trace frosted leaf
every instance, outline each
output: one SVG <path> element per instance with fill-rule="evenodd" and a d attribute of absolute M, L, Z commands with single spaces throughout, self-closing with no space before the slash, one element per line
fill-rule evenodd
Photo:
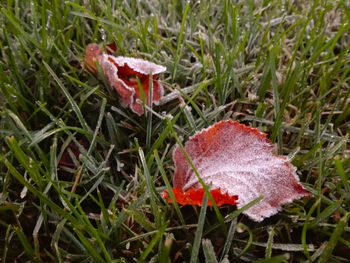
<path fill-rule="evenodd" d="M 281 205 L 289 203 L 296 199 L 310 195 L 300 184 L 297 176 L 295 167 L 283 156 L 277 156 L 272 153 L 273 146 L 266 137 L 266 135 L 253 128 L 231 121 L 221 121 L 191 137 L 185 145 L 185 149 L 205 184 L 211 184 L 211 189 L 219 188 L 223 193 L 227 193 L 232 196 L 238 194 L 238 209 L 262 195 L 264 198 L 258 203 L 244 212 L 247 216 L 256 221 L 261 221 L 265 218 L 274 215 L 281 209 Z M 186 159 L 181 149 L 178 146 L 173 153 L 173 159 L 175 164 L 174 187 L 179 188 L 184 191 L 192 188 L 197 189 L 202 187 Z"/>
<path fill-rule="evenodd" d="M 118 56 L 120 57 L 115 57 L 115 62 L 121 67 L 127 65 L 132 69 L 139 73 L 146 75 L 149 75 L 152 71 L 152 75 L 156 75 L 166 71 L 165 67 L 142 59 L 126 57 Z"/>
<path fill-rule="evenodd" d="M 85 62 L 84 63 L 86 68 L 93 72 L 96 72 L 95 62 L 97 61 L 106 77 L 107 80 L 110 86 L 114 88 L 120 96 L 120 102 L 121 106 L 130 108 L 131 110 L 139 115 L 143 115 L 143 108 L 141 104 L 137 103 L 137 99 L 141 99 L 140 91 L 137 79 L 139 79 L 144 92 L 147 106 L 149 103 L 150 92 L 149 81 L 149 74 L 152 73 L 153 90 L 152 103 L 157 104 L 163 96 L 164 90 L 162 84 L 156 80 L 157 75 L 165 71 L 165 67 L 156 64 L 145 60 L 135 58 L 123 57 L 115 57 L 102 51 L 97 44 L 93 43 L 88 45 L 86 48 Z"/>

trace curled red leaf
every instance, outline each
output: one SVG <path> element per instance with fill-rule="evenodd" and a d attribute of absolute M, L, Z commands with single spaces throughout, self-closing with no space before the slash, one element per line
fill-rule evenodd
<path fill-rule="evenodd" d="M 231 121 L 222 121 L 194 135 L 185 145 L 185 149 L 205 184 L 211 184 L 213 189 L 219 189 L 230 196 L 238 195 L 238 208 L 242 207 L 260 196 L 264 196 L 263 200 L 243 212 L 255 221 L 261 221 L 265 218 L 275 214 L 281 209 L 281 205 L 289 203 L 296 199 L 310 195 L 301 185 L 294 166 L 285 157 L 275 155 L 272 151 L 273 147 L 265 135 L 256 129 Z M 190 189 L 202 189 L 201 185 L 198 180 L 181 149 L 178 146 L 173 153 L 173 158 L 175 165 L 174 186 L 184 192 L 190 191 Z M 189 196 L 185 194 L 186 199 Z M 181 203 L 183 199 L 181 196 Z"/>
<path fill-rule="evenodd" d="M 158 104 L 163 95 L 163 85 L 158 81 L 156 79 L 158 75 L 166 70 L 166 68 L 151 62 L 141 59 L 126 57 L 115 57 L 109 54 L 104 53 L 98 46 L 98 45 L 94 43 L 88 45 L 86 48 L 85 63 L 85 67 L 91 71 L 96 72 L 95 62 L 98 62 L 108 82 L 117 92 L 120 96 L 120 102 L 123 107 L 129 107 L 134 112 L 139 115 L 143 115 L 143 106 L 136 101 L 141 98 L 140 90 L 138 84 L 138 78 L 142 87 L 145 97 L 146 104 L 149 105 L 150 95 L 149 77 L 152 72 L 152 85 L 153 83 L 152 103 Z"/>

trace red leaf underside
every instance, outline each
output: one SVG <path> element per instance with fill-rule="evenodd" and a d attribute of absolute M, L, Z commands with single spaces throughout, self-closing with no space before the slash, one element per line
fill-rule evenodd
<path fill-rule="evenodd" d="M 195 189 L 192 188 L 185 192 L 182 190 L 178 188 L 172 188 L 175 198 L 177 202 L 178 203 L 182 205 L 193 205 L 200 206 L 202 205 L 205 192 L 203 188 Z M 227 193 L 222 193 L 220 189 L 215 189 L 210 191 L 210 193 L 212 196 L 217 206 L 221 206 L 225 204 L 234 205 L 236 205 L 237 196 L 231 196 Z M 163 198 L 167 199 L 172 204 L 172 200 L 167 190 L 164 190 L 162 194 Z M 208 199 L 208 206 L 212 206 L 212 202 Z"/>

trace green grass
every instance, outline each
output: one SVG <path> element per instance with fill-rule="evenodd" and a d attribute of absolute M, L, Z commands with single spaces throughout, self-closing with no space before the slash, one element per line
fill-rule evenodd
<path fill-rule="evenodd" d="M 350 253 L 350 142 L 349 138 L 350 122 L 350 1 L 252 1 L 107 1 L 1 1 L 0 10 L 0 262 L 175 262 L 348 262 Z M 169 186 L 174 170 L 171 154 L 177 142 L 184 142 L 197 131 L 223 119 L 232 119 L 257 128 L 268 134 L 280 154 L 294 156 L 292 161 L 304 186 L 311 192 L 313 196 L 287 204 L 279 214 L 258 224 L 251 221 L 232 206 L 219 209 L 184 207 L 166 203 L 160 196 L 162 190 Z M 85 48 L 91 41 L 101 44 L 116 43 L 118 55 L 141 57 L 165 66 L 168 70 L 159 78 L 167 88 L 163 102 L 141 117 L 120 106 L 117 95 L 109 86 L 82 67 Z M 58 164 L 63 156 L 70 156 L 74 164 L 70 168 Z"/>

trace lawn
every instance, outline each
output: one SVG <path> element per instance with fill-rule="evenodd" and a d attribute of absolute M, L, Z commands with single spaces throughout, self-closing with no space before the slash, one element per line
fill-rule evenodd
<path fill-rule="evenodd" d="M 313 1 L 282 0 L 212 1 L 140 1 L 136 0 L 60 1 L 8 1 L 0 2 L 0 262 L 343 262 L 350 262 L 350 84 L 350 2 L 345 0 Z M 277 153 L 286 156 L 296 168 L 302 185 L 311 195 L 288 203 L 275 215 L 260 222 L 254 222 L 235 206 L 209 207 L 182 206 L 170 203 L 161 196 L 162 191 L 170 188 L 175 169 L 172 154 L 177 144 L 184 144 L 197 132 L 223 120 L 232 120 L 258 129 L 267 134 Z M 105 51 L 114 43 L 116 49 L 111 51 L 114 55 L 141 58 L 166 67 L 166 71 L 157 77 L 166 92 L 159 105 L 148 105 L 140 92 L 144 113 L 140 116 L 127 107 L 122 107 L 118 93 L 112 88 L 98 64 L 95 72 L 90 72 L 84 64 L 85 48 L 89 43 L 96 43 Z"/>

